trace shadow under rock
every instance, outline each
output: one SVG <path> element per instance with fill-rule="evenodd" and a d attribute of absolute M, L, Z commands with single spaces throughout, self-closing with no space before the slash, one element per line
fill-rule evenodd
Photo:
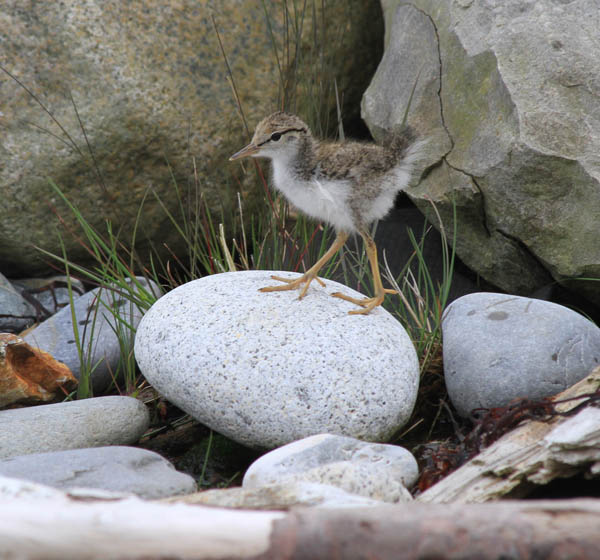
<path fill-rule="evenodd" d="M 242 478 L 248 467 L 255 460 L 264 452 L 251 449 L 235 442 L 215 432 L 211 432 L 209 428 L 194 421 L 140 442 L 137 446 L 157 452 L 171 462 L 177 470 L 190 475 L 197 481 L 199 489 L 235 486 L 241 485 Z"/>

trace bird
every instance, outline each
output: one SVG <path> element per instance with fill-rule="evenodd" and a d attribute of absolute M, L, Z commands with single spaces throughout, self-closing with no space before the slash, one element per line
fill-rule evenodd
<path fill-rule="evenodd" d="M 357 233 L 363 238 L 373 278 L 373 296 L 359 299 L 337 292 L 330 295 L 358 305 L 359 309 L 350 310 L 349 314 L 367 314 L 383 302 L 386 294 L 396 294 L 395 290 L 384 288 L 379 271 L 376 244 L 369 232 L 369 226 L 386 215 L 393 205 L 397 193 L 408 186 L 416 162 L 420 159 L 426 141 L 417 141 L 413 129 L 407 126 L 394 133 L 388 133 L 382 144 L 354 141 L 326 141 L 315 138 L 307 124 L 297 115 L 279 110 L 262 119 L 257 125 L 250 143 L 229 158 L 231 162 L 246 157 L 271 159 L 273 185 L 292 205 L 311 218 L 329 223 L 336 231 L 335 240 L 321 258 L 300 277 L 290 278 L 270 276 L 283 284 L 261 288 L 261 292 L 268 292 L 300 289 L 299 299 L 303 299 L 313 279 L 325 288 L 325 284 L 317 274 L 345 243 L 350 235 Z"/>

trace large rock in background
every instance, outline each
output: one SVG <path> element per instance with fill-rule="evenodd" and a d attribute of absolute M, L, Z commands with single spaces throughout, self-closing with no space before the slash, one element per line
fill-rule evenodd
<path fill-rule="evenodd" d="M 386 24 L 386 50 L 377 72 L 363 99 L 363 116 L 375 136 L 401 120 L 415 80 L 420 75 L 408 120 L 422 135 L 431 137 L 429 158 L 422 182 L 407 194 L 436 223 L 428 198 L 435 202 L 447 227 L 452 223 L 452 200 L 456 203 L 458 218 L 457 253 L 467 265 L 500 288 L 525 295 L 554 280 L 582 291 L 594 301 L 600 302 L 600 284 L 568 280 L 579 277 L 600 277 L 600 158 L 600 43 L 597 39 L 600 26 L 600 11 L 595 0 L 576 0 L 569 2 L 508 0 L 503 2 L 416 0 L 409 4 L 396 0 L 382 0 Z"/>
<path fill-rule="evenodd" d="M 34 273 L 45 267 L 33 245 L 61 254 L 56 231 L 59 222 L 49 207 L 54 206 L 69 225 L 74 218 L 50 187 L 48 179 L 54 180 L 92 225 L 105 232 L 104 219 L 110 219 L 124 242 L 130 242 L 132 229 L 142 198 L 150 187 L 178 217 L 174 179 L 184 196 L 194 184 L 194 160 L 201 189 L 215 215 L 220 215 L 220 205 L 230 206 L 240 185 L 232 176 L 240 168 L 227 162 L 228 156 L 249 140 L 238 112 L 211 17 L 218 27 L 249 126 L 279 106 L 283 90 L 287 88 L 287 99 L 301 112 L 310 102 L 321 107 L 324 115 L 334 110 L 333 79 L 337 80 L 346 107 L 356 107 L 378 61 L 383 25 L 377 0 L 349 5 L 341 0 L 328 0 L 323 15 L 320 1 L 301 18 L 299 10 L 288 5 L 290 49 L 285 51 L 284 7 L 280 1 L 233 1 L 186 0 L 174 4 L 166 0 L 148 0 L 142 3 L 84 0 L 65 3 L 45 1 L 25 4 L 10 0 L 0 5 L 0 65 L 29 88 L 61 124 L 64 132 L 18 83 L 0 71 L 0 268 L 7 276 Z M 160 248 L 166 243 L 176 250 L 182 243 L 157 201 L 149 194 L 142 215 L 142 251 L 150 240 Z M 70 258 L 79 260 L 87 256 L 72 236 L 64 234 Z M 285 62 L 294 67 L 294 52 L 301 54 L 298 73 L 303 78 L 298 85 Z M 105 187 L 100 181 L 77 116 L 81 119 Z M 270 37 L 269 24 L 279 51 L 277 61 Z M 319 97 L 318 88 L 325 88 L 328 97 Z M 331 83 L 319 82 L 319 75 Z"/>

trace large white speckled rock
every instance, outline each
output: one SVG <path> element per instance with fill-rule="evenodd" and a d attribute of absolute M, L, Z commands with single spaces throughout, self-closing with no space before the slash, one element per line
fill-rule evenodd
<path fill-rule="evenodd" d="M 363 442 L 356 439 L 328 434 L 319 434 L 285 445 L 262 456 L 249 467 L 244 477 L 243 486 L 247 488 L 255 488 L 267 485 L 303 481 L 333 485 L 353 494 L 388 502 L 402 502 L 411 501 L 412 497 L 406 488 L 412 486 L 418 479 L 418 466 L 416 460 L 409 451 L 399 446 Z"/>
<path fill-rule="evenodd" d="M 266 270 L 213 275 L 180 286 L 156 302 L 143 318 L 137 330 L 135 352 L 140 369 L 152 385 L 169 400 L 206 425 L 239 442 L 254 447 L 273 448 L 307 436 L 325 432 L 384 442 L 409 419 L 416 399 L 419 377 L 419 365 L 415 350 L 404 328 L 385 310 L 378 308 L 368 315 L 347 315 L 356 306 L 328 295 L 338 290 L 360 298 L 358 293 L 336 282 L 326 281 L 326 289 L 313 282 L 304 300 L 299 300 L 297 291 L 261 293 L 258 288 L 275 283 Z"/>
<path fill-rule="evenodd" d="M 445 381 L 450 399 L 460 414 L 466 417 L 474 408 L 504 406 L 517 397 L 537 399 L 556 394 L 582 379 L 600 364 L 600 328 L 575 311 L 554 303 L 518 296 L 494 293 L 473 293 L 455 300 L 445 312 L 443 323 L 443 352 Z"/>

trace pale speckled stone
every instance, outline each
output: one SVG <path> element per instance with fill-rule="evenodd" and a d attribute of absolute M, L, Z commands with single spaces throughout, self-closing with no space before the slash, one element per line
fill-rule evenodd
<path fill-rule="evenodd" d="M 143 403 L 131 397 L 121 396 L 107 396 L 75 401 L 0 411 L 0 458 L 5 458 L 41 452 L 111 445 L 124 445 L 136 443 L 149 426 L 149 413 Z"/>
<path fill-rule="evenodd" d="M 473 293 L 456 300 L 446 309 L 443 320 L 443 356 L 445 381 L 451 401 L 461 415 L 468 416 L 472 409 L 502 406 L 519 397 L 538 399 L 556 394 L 579 381 L 600 364 L 600 329 L 586 318 L 572 310 L 557 304 L 541 300 L 496 293 Z"/>
<path fill-rule="evenodd" d="M 0 460 L 0 475 L 19 478 L 69 491 L 76 488 L 87 488 L 131 493 L 146 499 L 155 499 L 193 492 L 197 489 L 194 479 L 189 475 L 176 471 L 171 463 L 157 453 L 144 449 L 122 446 L 108 446 L 41 453 L 37 453 Z"/>
<path fill-rule="evenodd" d="M 203 423 L 239 442 L 254 447 L 273 448 L 310 435 L 327 432 L 383 442 L 407 421 L 415 403 L 419 378 L 419 364 L 413 345 L 400 323 L 380 307 L 367 316 L 347 314 L 357 306 L 328 295 L 338 290 L 359 297 L 358 293 L 336 282 L 326 281 L 326 289 L 313 282 L 304 300 L 299 300 L 297 291 L 261 293 L 258 288 L 275 283 L 266 270 L 213 275 L 180 286 L 157 301 L 140 322 L 135 340 L 135 354 L 141 370 L 150 383 L 169 400 Z M 278 272 L 288 277 L 294 273 Z"/>
<path fill-rule="evenodd" d="M 337 487 L 325 484 L 302 481 L 291 481 L 283 484 L 275 484 L 251 488 L 245 488 L 239 487 L 223 489 L 214 489 L 179 497 L 171 498 L 167 501 L 190 503 L 218 507 L 238 509 L 285 510 L 295 507 L 339 508 L 381 506 L 384 502 L 349 493 Z"/>
<path fill-rule="evenodd" d="M 289 444 L 268 453 L 257 460 L 249 467 L 244 477 L 243 487 L 254 488 L 266 485 L 300 480 L 333 485 L 351 493 L 387 502 L 412 501 L 411 495 L 406 489 L 414 484 L 418 477 L 418 464 L 410 452 L 399 446 L 363 442 L 355 439 L 327 434 L 319 434 Z"/>

